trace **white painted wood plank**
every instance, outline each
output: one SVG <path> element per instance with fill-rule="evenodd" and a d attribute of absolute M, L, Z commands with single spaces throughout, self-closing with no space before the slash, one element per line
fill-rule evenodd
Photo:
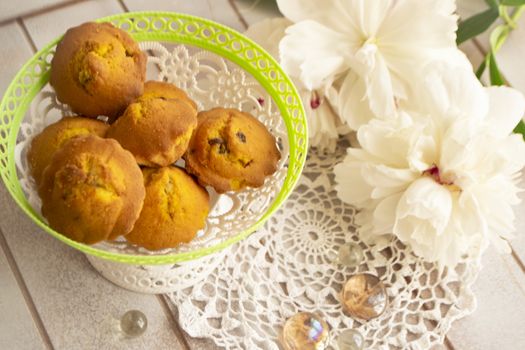
<path fill-rule="evenodd" d="M 522 201 L 515 209 L 516 220 L 515 225 L 516 229 L 515 238 L 510 242 L 513 249 L 517 256 L 524 265 L 525 263 L 525 191 L 518 194 Z M 521 182 L 520 187 L 525 190 L 525 168 L 522 173 Z"/>
<path fill-rule="evenodd" d="M 483 259 L 484 266 L 473 289 L 478 301 L 478 308 L 473 314 L 455 323 L 447 335 L 456 350 L 491 350 L 495 349 L 502 350 L 510 350 L 525 349 L 525 312 L 525 275 L 510 255 L 499 255 L 490 247 Z"/>
<path fill-rule="evenodd" d="M 31 48 L 24 36 L 19 26 L 15 23 L 12 23 L 0 26 L 0 41 L 2 44 L 2 50 L 0 50 L 0 96 L 2 96 L 10 83 L 18 71 L 28 58 L 32 56 Z"/>
<path fill-rule="evenodd" d="M 40 15 L 23 19 L 24 23 L 36 46 L 40 49 L 52 40 L 61 35 L 69 28 L 91 20 L 117 13 L 123 12 L 122 8 L 116 0 L 93 0 L 80 3 L 53 11 Z"/>
<path fill-rule="evenodd" d="M 201 17 L 207 18 L 228 26 L 241 32 L 244 28 L 238 17 L 229 3 L 228 0 L 175 0 L 124 0 L 124 2 L 130 11 L 146 11 L 151 10 L 180 12 Z"/>
<path fill-rule="evenodd" d="M 127 291 L 108 282 L 90 266 L 83 254 L 65 245 L 40 229 L 26 217 L 9 196 L 5 188 L 1 185 L 0 194 L 0 211 L 2 215 L 0 226 L 17 263 L 54 347 L 60 349 L 184 349 L 174 332 L 172 325 L 162 309 L 157 297 L 150 295 L 143 295 Z M 149 324 L 147 332 L 138 339 L 123 339 L 114 329 L 121 315 L 131 309 L 140 309 L 146 314 Z"/>
<path fill-rule="evenodd" d="M 259 22 L 262 20 L 267 18 L 282 17 L 282 15 L 279 10 L 277 6 L 275 1 L 263 0 L 234 0 L 235 3 L 241 15 L 249 25 Z"/>
<path fill-rule="evenodd" d="M 525 15 L 522 16 L 518 23 L 518 28 L 511 32 L 506 42 L 505 42 L 496 56 L 499 67 L 505 76 L 509 84 L 525 93 L 525 71 L 522 63 L 525 61 Z"/>
<path fill-rule="evenodd" d="M 23 350 L 44 349 L 45 347 L 42 340 L 39 335 L 23 296 L 10 268 L 6 257 L 0 246 L 0 313 L 2 320 L 0 323 L 0 349 L 12 349 Z"/>
<path fill-rule="evenodd" d="M 14 1 L 10 0 L 1 0 L 0 9 L 0 21 L 16 17 L 19 17 L 28 13 L 40 10 L 54 5 L 67 3 L 73 0 L 37 0 L 39 1 L 31 0 L 18 0 Z"/>

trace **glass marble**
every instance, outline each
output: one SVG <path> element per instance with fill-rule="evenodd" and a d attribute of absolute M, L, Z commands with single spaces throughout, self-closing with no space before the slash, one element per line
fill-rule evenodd
<path fill-rule="evenodd" d="M 362 249 L 357 243 L 347 242 L 339 247 L 338 254 L 338 263 L 348 267 L 354 267 L 359 265 L 363 259 L 364 254 Z"/>
<path fill-rule="evenodd" d="M 122 331 L 126 336 L 131 337 L 137 337 L 141 335 L 146 331 L 148 323 L 146 316 L 141 311 L 137 310 L 130 310 L 125 313 L 121 318 L 120 323 L 120 327 Z"/>
<path fill-rule="evenodd" d="M 344 310 L 352 317 L 366 321 L 380 316 L 387 309 L 387 293 L 384 285 L 377 276 L 366 273 L 360 273 L 352 276 L 345 284 L 342 291 L 342 302 Z"/>
<path fill-rule="evenodd" d="M 283 346 L 285 350 L 324 350 L 328 345 L 329 327 L 325 320 L 318 315 L 307 312 L 301 312 L 289 318 L 285 323 L 283 328 L 282 339 Z"/>
<path fill-rule="evenodd" d="M 364 339 L 362 335 L 358 331 L 351 329 L 347 329 L 340 334 L 338 338 L 337 343 L 339 347 L 339 350 L 362 350 L 364 345 Z"/>

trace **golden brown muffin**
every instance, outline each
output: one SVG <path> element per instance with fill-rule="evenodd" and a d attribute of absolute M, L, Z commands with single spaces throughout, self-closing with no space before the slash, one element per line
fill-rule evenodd
<path fill-rule="evenodd" d="M 40 183 L 41 177 L 44 170 L 50 162 L 55 152 L 67 141 L 74 137 L 82 135 L 92 134 L 104 137 L 109 126 L 103 122 L 93 119 L 89 119 L 81 117 L 65 117 L 60 120 L 48 126 L 40 133 L 33 138 L 27 156 L 31 173 L 37 185 Z"/>
<path fill-rule="evenodd" d="M 51 63 L 51 72 L 50 83 L 55 89 L 58 100 L 70 106 L 74 112 L 88 117 L 107 116 L 112 119 L 119 115 L 126 107 L 130 103 L 142 94 L 144 85 L 146 66 L 146 56 L 139 48 L 136 42 L 125 32 L 108 23 L 95 23 L 89 22 L 68 30 L 57 46 L 56 52 Z"/>
<path fill-rule="evenodd" d="M 184 91 L 173 84 L 157 81 L 147 81 L 144 85 L 144 90 L 143 94 L 139 98 L 139 100 L 154 99 L 154 98 L 175 99 L 179 99 L 188 102 L 197 112 L 197 105 Z"/>
<path fill-rule="evenodd" d="M 146 190 L 146 196 L 143 209 L 133 229 L 126 237 L 128 241 L 151 250 L 156 250 L 175 247 L 179 244 L 191 241 L 199 230 L 204 227 L 209 210 L 209 196 L 206 190 L 197 184 L 195 180 L 181 169 L 171 166 L 155 169 L 147 168 L 143 169 L 143 173 Z"/>
<path fill-rule="evenodd" d="M 139 100 L 128 106 L 124 113 L 108 130 L 106 137 L 116 139 L 122 146 L 133 154 L 140 165 L 158 167 L 167 166 L 178 160 L 185 152 L 192 134 L 197 125 L 196 110 L 185 101 L 178 99 L 151 98 Z"/>
<path fill-rule="evenodd" d="M 47 218 L 49 225 L 57 231 L 76 241 L 91 244 L 107 239 L 111 240 L 130 232 L 141 211 L 145 194 L 141 171 L 131 154 L 125 150 L 114 140 L 101 138 L 94 135 L 76 137 L 67 142 L 55 153 L 49 166 L 45 169 L 39 189 L 39 193 L 42 200 L 42 215 Z"/>
<path fill-rule="evenodd" d="M 192 174 L 196 175 L 201 185 L 210 185 L 219 193 L 234 190 L 239 190 L 245 187 L 260 187 L 264 182 L 265 177 L 274 173 L 277 169 L 277 163 L 280 158 L 280 153 L 276 146 L 276 140 L 263 124 L 251 115 L 234 109 L 215 108 L 198 114 L 199 124 L 192 138 L 187 152 L 184 157 L 187 171 Z"/>

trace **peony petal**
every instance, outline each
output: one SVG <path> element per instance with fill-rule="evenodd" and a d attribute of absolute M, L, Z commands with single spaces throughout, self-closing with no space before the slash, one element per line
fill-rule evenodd
<path fill-rule="evenodd" d="M 335 187 L 338 197 L 344 202 L 361 207 L 365 207 L 371 203 L 370 194 L 372 187 L 368 185 L 362 175 L 361 166 L 359 163 L 352 162 L 348 155 L 347 158 L 341 163 L 334 167 L 335 181 L 337 184 Z"/>
<path fill-rule="evenodd" d="M 363 80 L 359 78 L 354 72 L 348 72 L 344 80 L 339 93 L 339 114 L 343 120 L 345 120 L 351 129 L 356 130 L 363 125 L 367 123 L 375 116 L 371 111 L 367 100 L 365 100 L 366 88 Z"/>
<path fill-rule="evenodd" d="M 454 7 L 450 0 L 444 2 L 440 0 L 405 0 L 398 1 L 383 22 L 377 35 L 377 39 L 380 52 L 390 71 L 393 83 L 397 91 L 401 88 L 411 90 L 414 86 L 414 82 L 419 81 L 422 75 L 421 68 L 430 62 L 444 59 L 448 61 L 447 56 L 443 55 L 443 51 L 456 50 L 455 37 L 457 18 L 450 9 Z"/>
<path fill-rule="evenodd" d="M 410 183 L 416 179 L 416 175 L 408 169 L 400 169 L 387 166 L 383 164 L 379 164 L 365 163 L 363 167 L 362 171 L 366 181 L 375 187 L 404 188 L 406 188 Z"/>
<path fill-rule="evenodd" d="M 348 12 L 348 6 L 346 6 L 345 1 L 339 0 L 325 0 L 320 7 L 319 0 L 277 0 L 277 4 L 281 13 L 293 22 L 298 22 L 306 20 L 312 20 L 338 31 L 343 32 L 357 28 L 357 23 L 354 23 L 353 19 Z"/>
<path fill-rule="evenodd" d="M 351 49 L 351 44 L 345 36 L 335 31 L 316 22 L 310 21 L 303 21 L 289 27 L 286 31 L 286 36 L 280 41 L 280 56 L 281 64 L 287 73 L 295 77 L 299 77 L 303 83 L 309 90 L 313 90 L 321 88 L 325 85 L 332 83 L 337 74 L 344 72 L 348 67 L 345 57 Z"/>
<path fill-rule="evenodd" d="M 365 82 L 366 90 L 366 96 L 368 100 L 370 108 L 374 115 L 380 118 L 393 117 L 395 113 L 395 107 L 392 83 L 389 71 L 385 61 L 377 49 L 377 46 L 373 44 L 367 44 L 358 50 L 355 56 L 355 60 L 359 62 L 359 66 L 354 64 L 352 68 L 358 73 Z M 357 72 L 356 67 L 362 67 Z"/>
<path fill-rule="evenodd" d="M 394 234 L 406 237 L 419 236 L 429 234 L 429 228 L 433 229 L 433 235 L 440 236 L 448 224 L 450 218 L 452 207 L 452 200 L 450 192 L 442 186 L 438 184 L 433 180 L 427 177 L 422 177 L 412 183 L 403 195 L 399 203 L 396 214 L 397 221 L 394 227 Z M 411 227 L 416 230 L 419 227 L 424 228 L 425 232 L 406 232 L 398 231 L 404 227 Z"/>
<path fill-rule="evenodd" d="M 421 132 L 422 126 L 418 124 L 413 123 L 411 119 L 405 117 L 386 121 L 375 119 L 363 126 L 358 131 L 357 136 L 360 144 L 366 151 L 380 159 L 388 166 L 400 168 L 408 168 L 407 156 L 412 148 L 412 144 L 416 141 Z"/>
<path fill-rule="evenodd" d="M 426 49 L 435 50 L 441 48 L 451 48 L 456 47 L 455 38 L 455 33 L 457 29 L 457 17 L 454 13 L 454 6 L 447 0 L 448 4 L 444 5 L 442 0 L 405 0 L 396 2 L 393 8 L 383 22 L 377 35 L 383 52 L 383 48 L 387 49 L 391 53 L 404 54 L 406 58 L 409 53 L 415 53 L 414 59 L 418 59 L 424 54 Z"/>
<path fill-rule="evenodd" d="M 373 213 L 373 217 L 372 221 L 373 225 L 373 230 L 374 234 L 389 234 L 393 232 L 393 226 L 395 221 L 396 215 L 397 206 L 402 195 L 402 193 L 397 193 L 386 198 L 379 202 Z"/>
<path fill-rule="evenodd" d="M 442 119 L 445 123 L 445 127 L 456 119 L 465 117 L 472 118 L 479 120 L 483 119 L 488 112 L 489 102 L 487 94 L 482 85 L 476 77 L 472 70 L 472 66 L 465 56 L 459 53 L 459 50 L 453 50 L 452 56 L 457 53 L 457 58 L 454 63 L 448 62 L 434 62 L 429 64 L 423 69 L 422 78 L 416 86 L 415 96 L 413 98 L 417 103 L 417 108 L 422 111 L 431 112 Z"/>
<path fill-rule="evenodd" d="M 338 127 L 340 123 L 339 117 L 336 115 L 327 98 L 316 92 L 311 92 L 307 90 L 301 90 L 300 93 L 305 109 L 308 122 L 308 126 L 310 145 L 317 148 L 331 152 L 335 150 L 337 140 L 339 135 L 338 132 Z M 316 104 L 313 103 L 317 100 Z"/>
<path fill-rule="evenodd" d="M 509 135 L 518 123 L 524 116 L 525 112 L 525 98 L 522 93 L 517 90 L 507 87 L 502 86 L 498 87 L 490 87 L 486 88 L 490 100 L 488 115 L 486 122 L 491 125 L 491 129 L 494 135 L 501 137 Z"/>

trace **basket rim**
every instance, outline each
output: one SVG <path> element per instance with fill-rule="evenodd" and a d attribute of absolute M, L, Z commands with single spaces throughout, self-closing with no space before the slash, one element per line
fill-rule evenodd
<path fill-rule="evenodd" d="M 7 153 L 7 166 L 15 180 L 10 181 L 6 169 L 0 166 L 0 174 L 5 185 L 14 200 L 30 219 L 45 231 L 66 244 L 86 254 L 112 261 L 137 265 L 154 265 L 180 263 L 200 258 L 222 250 L 242 240 L 261 227 L 284 202 L 292 192 L 298 181 L 306 160 L 308 145 L 308 134 L 306 116 L 300 97 L 292 81 L 274 58 L 259 45 L 235 30 L 211 20 L 182 13 L 162 11 L 138 11 L 113 15 L 93 20 L 97 22 L 109 22 L 121 20 L 137 20 L 145 17 L 152 21 L 156 19 L 186 20 L 212 27 L 250 46 L 263 58 L 269 62 L 268 67 L 278 71 L 283 81 L 276 81 L 275 84 L 284 83 L 289 90 L 288 94 L 294 97 L 295 104 L 290 106 L 289 102 L 278 99 L 278 91 L 267 78 L 248 62 L 218 44 L 212 44 L 192 36 L 163 31 L 129 33 L 136 41 L 159 41 L 191 45 L 214 53 L 234 63 L 254 77 L 265 89 L 274 100 L 284 120 L 289 138 L 290 156 L 287 173 L 281 189 L 264 214 L 260 216 L 256 223 L 232 237 L 211 246 L 200 248 L 187 252 L 171 253 L 163 255 L 137 255 L 108 251 L 74 241 L 52 229 L 30 205 L 21 187 L 14 159 L 14 150 L 21 123 L 34 97 L 49 81 L 49 71 L 43 73 L 29 90 L 20 104 L 15 110 L 13 119 L 9 123 L 7 148 L 2 151 Z M 62 34 L 39 50 L 25 63 L 12 80 L 3 97 L 0 106 L 0 118 L 4 118 L 8 98 L 13 95 L 16 83 L 20 80 L 27 69 L 62 39 Z M 287 107 L 298 109 L 299 113 L 294 118 L 300 121 L 304 140 L 300 145 L 294 137 L 298 132 L 292 124 L 292 117 Z M 291 156 L 299 153 L 299 157 Z M 14 187 L 9 186 L 13 181 Z"/>

